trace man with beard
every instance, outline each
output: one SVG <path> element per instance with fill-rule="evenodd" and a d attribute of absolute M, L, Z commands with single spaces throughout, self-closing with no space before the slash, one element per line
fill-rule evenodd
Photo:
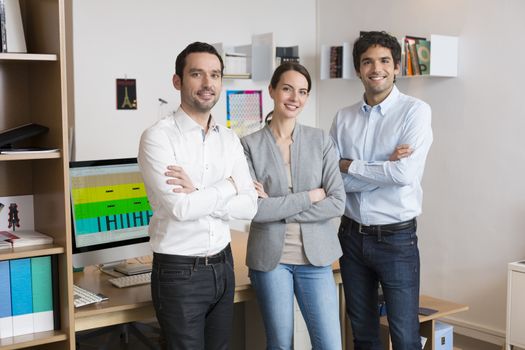
<path fill-rule="evenodd" d="M 150 239 L 153 251 L 153 267 L 151 281 L 152 298 L 158 320 L 168 349 L 227 349 L 232 326 L 234 290 L 235 286 L 228 220 L 234 219 L 251 219 L 257 211 L 257 194 L 254 188 L 239 138 L 229 129 L 217 124 L 209 112 L 219 98 L 222 86 L 223 64 L 221 57 L 210 44 L 196 42 L 187 46 L 177 57 L 173 85 L 181 94 L 181 106 L 174 114 L 159 121 L 143 133 L 140 143 L 138 160 L 153 213 L 149 228 Z"/>

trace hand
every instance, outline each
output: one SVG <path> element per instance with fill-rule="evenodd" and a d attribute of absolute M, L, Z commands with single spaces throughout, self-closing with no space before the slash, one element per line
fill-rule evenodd
<path fill-rule="evenodd" d="M 340 159 L 339 163 L 340 171 L 341 172 L 347 174 L 348 172 L 348 170 L 352 162 L 352 160 L 350 159 Z"/>
<path fill-rule="evenodd" d="M 409 156 L 413 153 L 413 149 L 407 144 L 402 144 L 397 146 L 392 154 L 390 155 L 389 160 L 392 161 L 396 161 Z"/>
<path fill-rule="evenodd" d="M 194 186 L 191 180 L 182 167 L 176 166 L 167 166 L 168 171 L 164 173 L 167 177 L 171 177 L 165 182 L 168 184 L 176 186 L 172 191 L 176 193 L 184 193 L 188 194 L 197 190 Z"/>
<path fill-rule="evenodd" d="M 311 203 L 315 203 L 318 202 L 326 198 L 326 193 L 324 189 L 322 188 L 319 188 L 311 190 L 308 192 Z"/>
<path fill-rule="evenodd" d="M 268 196 L 263 187 L 262 183 L 255 181 L 253 181 L 256 191 L 258 195 L 258 197 L 263 198 L 268 198 Z"/>

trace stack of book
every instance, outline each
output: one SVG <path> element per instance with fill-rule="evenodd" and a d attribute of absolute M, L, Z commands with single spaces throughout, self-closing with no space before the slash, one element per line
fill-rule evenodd
<path fill-rule="evenodd" d="M 242 75 L 247 74 L 247 55 L 243 53 L 235 52 L 226 52 L 224 55 L 225 60 L 224 61 L 224 75 Z"/>
<path fill-rule="evenodd" d="M 298 62 L 300 61 L 299 54 L 299 47 L 297 46 L 294 46 L 290 47 L 276 47 L 276 52 L 275 65 L 278 66 L 283 63 L 286 62 Z"/>
<path fill-rule="evenodd" d="M 331 46 L 330 49 L 330 65 L 329 70 L 330 74 L 329 77 L 332 78 L 342 78 L 343 74 L 343 46 Z"/>
<path fill-rule="evenodd" d="M 19 0 L 0 0 L 0 52 L 14 52 L 23 53 L 27 52 L 20 8 Z"/>
<path fill-rule="evenodd" d="M 19 230 L 12 232 L 4 231 L 0 231 L 0 241 L 3 245 L 7 244 L 13 248 L 30 246 L 48 244 L 53 244 L 53 238 L 49 236 L 39 232 L 30 230 Z"/>
<path fill-rule="evenodd" d="M 15 336 L 59 329 L 58 307 L 57 262 L 56 256 L 42 256 L 36 257 L 0 261 L 0 339 Z"/>
<path fill-rule="evenodd" d="M 430 74 L 430 41 L 425 38 L 409 36 L 405 36 L 403 43 L 404 58 L 403 61 L 403 75 L 409 76 L 420 75 L 426 75 Z"/>

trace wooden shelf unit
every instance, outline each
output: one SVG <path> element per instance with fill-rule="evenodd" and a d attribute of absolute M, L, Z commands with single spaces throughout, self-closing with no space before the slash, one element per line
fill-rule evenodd
<path fill-rule="evenodd" d="M 0 155 L 0 196 L 5 197 L 10 196 L 33 195 L 34 203 L 34 221 L 35 229 L 54 238 L 54 244 L 4 250 L 0 250 L 0 260 L 6 260 L 56 254 L 58 261 L 59 306 L 60 329 L 48 332 L 35 333 L 0 339 L 0 350 L 25 348 L 40 349 L 74 349 L 75 345 L 72 276 L 68 166 L 68 95 L 72 95 L 68 87 L 68 60 L 70 46 L 67 41 L 72 32 L 65 27 L 70 27 L 72 2 L 64 0 L 20 0 L 21 11 L 28 53 L 0 53 L 0 131 L 29 123 L 36 123 L 49 127 L 49 132 L 31 140 L 31 146 L 37 147 L 58 148 L 61 152 L 36 154 Z"/>

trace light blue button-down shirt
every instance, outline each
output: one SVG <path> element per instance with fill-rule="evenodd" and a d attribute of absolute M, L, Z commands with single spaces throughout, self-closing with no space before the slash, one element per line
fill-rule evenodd
<path fill-rule="evenodd" d="M 388 97 L 381 103 L 372 107 L 362 101 L 338 111 L 332 125 L 330 133 L 336 145 L 340 158 L 353 160 L 347 174 L 342 174 L 347 195 L 345 215 L 365 225 L 376 225 L 396 223 L 412 219 L 421 213 L 422 201 L 421 181 L 427 155 L 433 139 L 431 124 L 431 107 L 423 101 L 401 93 L 395 85 Z M 409 144 L 414 151 L 409 157 L 396 161 L 389 161 L 389 158 L 399 144 Z"/>

